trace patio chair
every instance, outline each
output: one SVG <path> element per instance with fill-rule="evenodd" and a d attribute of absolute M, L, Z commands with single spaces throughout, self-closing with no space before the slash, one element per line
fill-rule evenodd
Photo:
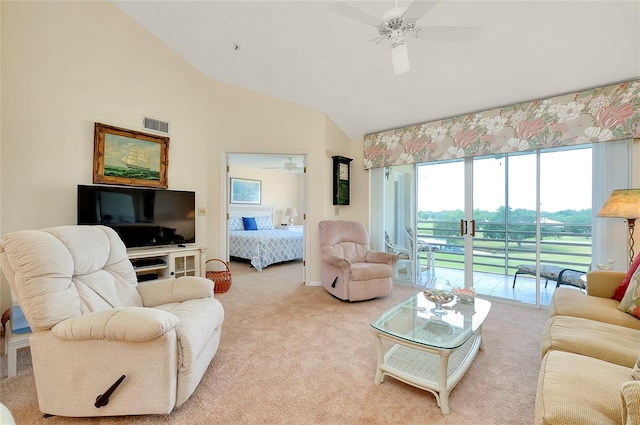
<path fill-rule="evenodd" d="M 385 230 L 385 246 L 387 247 L 387 251 L 394 253 L 398 255 L 400 259 L 411 259 L 411 251 L 404 246 L 395 244 L 392 243 L 389 236 Z"/>
<path fill-rule="evenodd" d="M 435 268 L 435 251 L 434 247 L 430 244 L 417 238 L 416 242 L 416 248 L 418 252 L 422 252 L 426 253 L 425 257 L 427 261 L 426 264 L 426 269 L 430 269 Z M 409 240 L 411 248 L 414 244 L 413 232 L 411 227 L 406 227 L 405 229 L 406 235 Z"/>
<path fill-rule="evenodd" d="M 540 264 L 540 278 L 545 280 L 545 288 L 546 288 L 549 280 L 556 282 L 556 287 L 560 287 L 560 285 L 565 285 L 574 286 L 582 290 L 586 289 L 586 271 L 572 269 L 561 266 Z M 514 275 L 512 288 L 515 288 L 517 276 L 523 274 L 536 276 L 536 264 L 520 264 L 516 266 L 517 270 Z"/>
<path fill-rule="evenodd" d="M 398 278 L 401 269 L 407 270 L 407 273 L 409 277 L 411 276 L 413 267 L 412 255 L 411 251 L 404 246 L 395 244 L 392 243 L 389 236 L 385 230 L 385 244 L 387 251 L 392 253 L 397 254 L 399 259 L 395 267 L 394 274 L 394 278 Z"/>

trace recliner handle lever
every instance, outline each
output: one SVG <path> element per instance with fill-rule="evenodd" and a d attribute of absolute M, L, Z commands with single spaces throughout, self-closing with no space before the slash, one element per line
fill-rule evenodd
<path fill-rule="evenodd" d="M 109 398 L 122 382 L 125 378 L 127 376 L 123 375 L 106 391 L 106 392 L 98 396 L 94 405 L 97 409 L 108 404 Z"/>

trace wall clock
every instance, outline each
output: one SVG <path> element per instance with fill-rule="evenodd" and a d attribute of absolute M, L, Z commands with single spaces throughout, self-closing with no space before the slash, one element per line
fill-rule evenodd
<path fill-rule="evenodd" d="M 350 163 L 352 159 L 340 156 L 333 156 L 333 205 L 350 205 Z"/>

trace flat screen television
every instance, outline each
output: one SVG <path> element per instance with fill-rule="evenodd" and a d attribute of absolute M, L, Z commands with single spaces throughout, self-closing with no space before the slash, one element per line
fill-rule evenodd
<path fill-rule="evenodd" d="M 156 189 L 90 185 L 78 185 L 77 198 L 77 224 L 82 225 L 104 225 L 113 228 L 119 235 L 127 248 L 158 246 L 176 244 L 195 243 L 195 192 Z"/>

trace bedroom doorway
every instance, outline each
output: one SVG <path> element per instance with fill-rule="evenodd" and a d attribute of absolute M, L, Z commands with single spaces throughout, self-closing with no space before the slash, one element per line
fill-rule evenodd
<path fill-rule="evenodd" d="M 306 247 L 305 226 L 305 200 L 306 155 L 298 153 L 251 153 L 241 152 L 226 154 L 227 167 L 225 181 L 227 194 L 226 211 L 227 222 L 226 231 L 226 239 L 227 259 L 231 262 L 242 262 L 249 265 L 254 272 L 259 273 L 268 268 L 283 265 L 299 267 L 299 275 L 302 283 L 306 283 L 305 256 Z M 256 230 L 246 230 L 245 227 Z"/>

